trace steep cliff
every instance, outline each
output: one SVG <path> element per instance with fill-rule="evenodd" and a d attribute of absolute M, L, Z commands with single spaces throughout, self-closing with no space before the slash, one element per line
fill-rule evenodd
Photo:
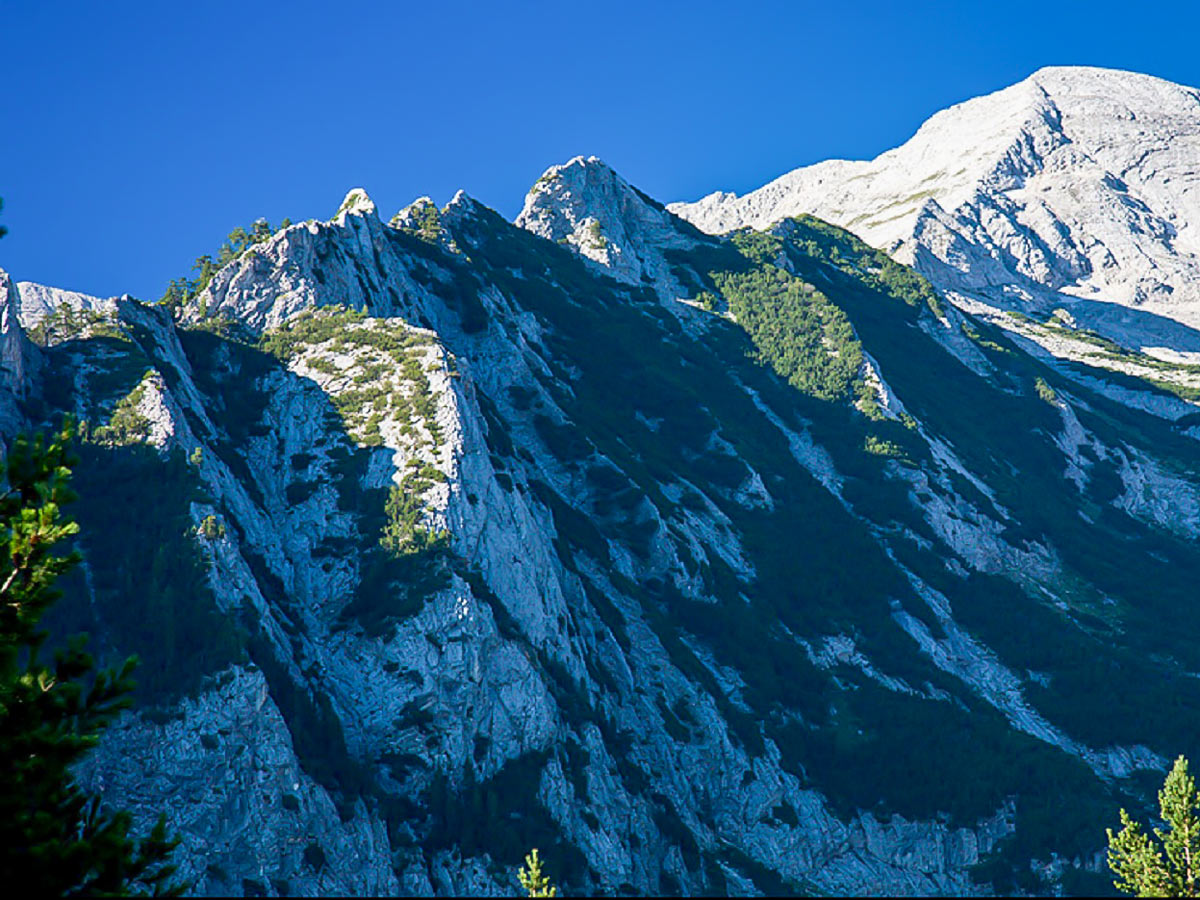
<path fill-rule="evenodd" d="M 46 365 L 25 375 L 27 425 L 70 409 L 88 424 L 78 476 L 85 567 L 59 612 L 56 630 L 90 629 L 105 656 L 141 655 L 139 707 L 120 721 L 81 772 L 87 784 L 147 822 L 164 809 L 183 838 L 183 870 L 200 893 L 512 893 L 520 856 L 535 845 L 567 891 L 948 893 L 1082 884 L 1115 807 L 1141 803 L 1167 757 L 1197 749 L 1183 711 L 1200 706 L 1197 628 L 1187 608 L 1199 566 L 1196 444 L 1183 431 L 1065 377 L 935 291 L 924 279 L 843 231 L 806 216 L 728 238 L 707 237 L 637 191 L 596 159 L 575 159 L 538 181 L 515 227 L 460 192 L 443 210 L 419 200 L 385 225 L 362 190 L 351 191 L 333 220 L 292 225 L 234 258 L 174 319 L 166 309 L 126 299 L 84 304 L 45 288 L 23 305 Z"/>

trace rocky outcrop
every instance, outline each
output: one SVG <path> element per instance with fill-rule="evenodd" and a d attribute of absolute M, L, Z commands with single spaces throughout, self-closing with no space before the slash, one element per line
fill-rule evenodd
<path fill-rule="evenodd" d="M 21 294 L 19 287 L 13 283 L 8 273 L 0 268 L 0 435 L 10 436 L 18 430 L 24 419 L 22 406 L 36 389 L 35 380 L 39 361 L 36 349 L 26 337 L 20 320 Z"/>
<path fill-rule="evenodd" d="M 647 284 L 670 296 L 687 296 L 673 276 L 665 252 L 695 246 L 696 240 L 683 221 L 668 213 L 663 206 L 637 190 L 598 158 L 579 156 L 562 165 L 550 167 L 532 186 L 515 224 L 542 237 L 572 248 L 601 271 L 631 285 Z"/>
<path fill-rule="evenodd" d="M 106 311 L 110 313 L 115 309 L 115 301 L 111 299 L 103 299 L 78 292 L 68 291 L 31 282 L 21 282 L 16 285 L 18 298 L 18 312 L 22 327 L 27 330 L 35 327 L 44 319 L 58 311 L 61 317 L 68 309 L 71 313 L 86 311 Z"/>
<path fill-rule="evenodd" d="M 1164 346 L 1163 331 L 1172 333 L 1165 346 L 1200 351 L 1192 330 L 1200 323 L 1200 175 L 1200 92 L 1141 74 L 1083 67 L 1052 67 L 1004 90 L 951 107 L 931 117 L 907 143 L 870 161 L 828 161 L 792 172 L 743 197 L 720 193 L 669 208 L 708 232 L 722 232 L 748 225 L 761 228 L 789 216 L 808 212 L 843 226 L 916 268 L 944 289 L 982 296 L 997 306 L 1029 312 L 1065 305 L 1090 326 L 1133 348 Z"/>
<path fill-rule="evenodd" d="M 1098 670 L 1128 671 L 1148 698 L 1189 697 L 1194 625 L 1169 610 L 1147 617 L 1109 559 L 1146 574 L 1168 598 L 1190 589 L 1196 550 L 1183 542 L 1155 550 L 1152 528 L 1197 518 L 1190 442 L 1058 375 L 843 232 L 797 224 L 760 237 L 768 255 L 696 232 L 592 158 L 552 168 L 530 194 L 516 228 L 461 192 L 444 209 L 420 199 L 385 224 L 361 189 L 351 191 L 331 221 L 294 224 L 232 259 L 178 315 L 127 298 L 98 304 L 40 288 L 28 314 L 47 344 L 46 416 L 69 409 L 89 424 L 80 471 L 85 579 L 66 609 L 108 656 L 143 654 L 143 696 L 79 771 L 85 783 L 147 824 L 163 808 L 183 841 L 184 873 L 205 893 L 512 893 L 521 856 L 537 845 L 560 884 L 574 891 L 986 893 L 970 869 L 1022 873 L 1064 853 L 1091 860 L 1084 827 L 1037 831 L 1079 797 L 1106 804 L 1177 750 L 1178 722 L 1144 711 L 1127 721 L 1096 714 Z M 786 366 L 807 349 L 861 355 L 842 388 L 798 379 Z M 1060 146 L 1047 136 L 992 167 L 1015 184 Z M 758 305 L 731 311 L 733 275 Z M 132 565 L 145 572 L 140 593 L 120 577 Z"/>

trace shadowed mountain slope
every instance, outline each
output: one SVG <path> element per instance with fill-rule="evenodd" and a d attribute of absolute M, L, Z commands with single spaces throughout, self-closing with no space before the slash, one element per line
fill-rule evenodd
<path fill-rule="evenodd" d="M 20 409 L 30 425 L 71 410 L 89 423 L 78 480 L 86 567 L 59 612 L 58 630 L 89 629 L 105 653 L 143 655 L 141 706 L 116 725 L 81 774 L 148 821 L 163 808 L 184 838 L 184 871 L 205 893 L 512 892 L 521 855 L 536 845 L 566 891 L 924 893 L 1095 888 L 1104 828 L 1118 807 L 1148 803 L 1166 758 L 1198 751 L 1191 715 L 1200 705 L 1200 626 L 1189 606 L 1200 565 L 1196 445 L 1186 428 L 1113 401 L 1023 351 L 994 326 L 957 308 L 920 276 L 842 230 L 805 215 L 721 238 L 705 235 L 638 192 L 595 158 L 552 168 L 533 190 L 516 227 L 461 193 L 443 210 L 420 200 L 384 224 L 363 191 L 353 191 L 332 221 L 295 224 L 241 253 L 173 318 L 166 309 L 126 299 L 88 307 L 39 289 L 39 337 Z"/>

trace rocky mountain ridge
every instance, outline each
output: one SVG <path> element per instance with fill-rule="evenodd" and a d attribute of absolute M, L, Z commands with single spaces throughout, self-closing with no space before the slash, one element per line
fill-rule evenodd
<path fill-rule="evenodd" d="M 158 370 L 145 375 L 118 401 L 111 417 L 132 406 L 136 433 L 119 438 L 147 444 L 167 455 L 198 456 L 197 476 L 211 494 L 189 507 L 203 555 L 208 560 L 212 601 L 222 615 L 254 620 L 249 669 L 216 665 L 211 687 L 193 686 L 195 700 L 169 701 L 169 711 L 124 724 L 87 772 L 97 785 L 134 804 L 158 805 L 152 799 L 169 783 L 194 862 L 184 870 L 203 890 L 280 890 L 276 882 L 292 891 L 489 891 L 490 878 L 511 879 L 511 871 L 485 875 L 466 863 L 435 857 L 414 873 L 396 865 L 396 851 L 381 846 L 379 813 L 357 807 L 339 812 L 350 828 L 324 822 L 332 801 L 304 770 L 315 765 L 300 751 L 289 757 L 286 742 L 280 742 L 278 714 L 281 703 L 297 705 L 287 678 L 311 685 L 314 674 L 301 672 L 302 664 L 321 670 L 322 693 L 316 717 L 323 729 L 342 730 L 349 754 L 428 758 L 429 750 L 422 742 L 406 750 L 394 743 L 425 720 L 428 706 L 404 686 L 428 677 L 429 683 L 453 685 L 456 692 L 483 679 L 471 693 L 475 703 L 484 695 L 494 698 L 474 717 L 453 701 L 429 723 L 456 721 L 453 731 L 478 729 L 479 737 L 464 741 L 444 734 L 449 743 L 443 752 L 468 760 L 475 778 L 503 769 L 503 760 L 546 744 L 556 714 L 553 696 L 522 657 L 497 646 L 481 657 L 482 650 L 499 639 L 492 619 L 477 596 L 523 597 L 534 606 L 507 608 L 508 626 L 554 646 L 572 640 L 548 624 L 581 614 L 562 606 L 564 587 L 557 586 L 557 550 L 536 548 L 553 529 L 530 518 L 521 501 L 511 514 L 503 511 L 513 504 L 491 464 L 480 457 L 486 443 L 477 432 L 472 442 L 455 439 L 455 431 L 479 427 L 488 421 L 477 409 L 472 420 L 452 411 L 457 401 L 439 400 L 437 448 L 448 470 L 440 473 L 448 484 L 423 512 L 430 531 L 450 525 L 456 541 L 475 547 L 472 559 L 481 562 L 488 580 L 478 587 L 454 577 L 434 594 L 447 605 L 436 614 L 426 600 L 425 612 L 407 620 L 418 642 L 416 645 L 396 633 L 383 645 L 386 659 L 378 660 L 381 622 L 367 617 L 365 643 L 336 635 L 317 641 L 333 611 L 322 613 L 320 597 L 354 590 L 346 581 L 348 561 L 308 562 L 320 545 L 354 538 L 353 528 L 347 530 L 330 507 L 328 490 L 307 486 L 336 480 L 319 476 L 325 461 L 319 447 L 329 425 L 326 394 L 346 399 L 366 368 L 380 365 L 365 349 L 389 342 L 355 341 L 351 335 L 379 331 L 388 322 L 409 340 L 414 333 L 401 319 L 371 315 L 364 323 L 348 313 L 333 312 L 337 327 L 328 336 L 310 332 L 292 337 L 314 322 L 300 311 L 275 336 L 286 344 L 291 376 L 262 372 L 262 361 L 207 332 L 182 332 L 180 340 L 162 314 L 131 301 L 116 301 L 114 318 L 71 322 L 75 310 L 104 308 L 105 304 L 75 304 L 69 297 L 60 305 L 57 325 L 79 329 L 72 338 L 51 326 L 49 350 L 72 354 L 115 330 Z M 456 327 L 445 319 L 457 312 L 443 298 L 433 310 L 419 304 L 431 301 L 430 289 L 400 273 L 369 273 L 347 247 L 375 254 L 388 237 L 369 206 L 345 208 L 327 229 L 319 225 L 294 226 L 251 254 L 240 266 L 223 271 L 185 317 L 204 320 L 203 308 L 220 322 L 223 310 L 235 309 L 242 323 L 283 321 L 296 293 L 328 289 L 335 297 L 352 297 L 355 285 L 371 300 L 372 312 L 393 313 L 401 309 L 416 321 L 441 318 L 442 335 Z M 789 778 L 763 773 L 802 808 L 810 843 L 815 837 L 830 886 L 844 889 L 861 882 L 895 883 L 908 890 L 928 890 L 953 873 L 937 874 L 953 863 L 969 862 L 1003 832 L 1003 824 L 988 825 L 978 838 L 970 831 L 907 824 L 901 819 L 884 826 L 868 815 L 858 827 L 868 829 L 871 844 L 888 855 L 860 860 L 850 837 L 854 833 L 829 815 L 818 797 L 787 786 Z M 405 454 L 404 438 L 386 413 L 374 434 L 359 429 L 369 428 L 367 417 L 351 406 L 339 406 L 349 435 L 373 450 L 373 460 L 363 462 L 362 483 L 377 490 L 387 482 L 388 472 L 405 473 L 415 456 Z M 713 768 L 713 779 L 729 779 L 732 749 L 718 721 L 710 722 L 702 707 L 693 711 L 697 726 L 712 724 L 721 752 L 688 751 L 688 763 L 669 758 L 652 766 L 665 772 Z M 224 369 L 231 375 L 230 391 L 246 391 L 246 379 L 258 377 L 264 405 L 256 427 L 237 435 L 227 420 L 234 396 L 211 382 Z M 78 391 L 78 380 L 108 375 L 109 352 L 71 358 L 78 394 L 95 396 L 91 387 Z M 891 846 L 918 849 L 933 867 L 927 874 L 893 863 Z M 489 213 L 474 208 L 464 196 L 439 213 L 443 223 Z M 638 643 L 639 668 L 671 665 L 653 644 Z M 465 659 L 430 647 L 428 634 L 454 649 L 457 633 L 473 649 Z M 315 457 L 303 467 L 304 478 L 284 484 L 273 474 L 281 468 L 294 470 L 297 456 Z M 654 834 L 656 817 L 638 817 L 636 798 L 626 827 Z M 583 735 L 587 753 L 611 760 L 599 733 Z M 455 394 L 447 380 L 430 377 L 427 389 L 436 399 Z M 363 684 L 364 665 L 388 683 L 383 695 Z M 588 667 L 578 661 L 558 676 L 587 683 Z M 670 876 L 639 874 L 636 857 L 626 861 L 630 883 Z M 512 387 L 513 364 L 496 363 L 505 388 Z M 309 823 L 300 830 L 274 821 L 282 813 Z M 265 455 L 252 429 L 280 444 Z M 696 690 L 676 675 L 662 685 L 675 684 L 684 697 Z M 399 662 L 401 679 L 387 678 L 389 659 Z M 782 835 L 757 839 L 767 841 L 757 852 L 779 853 L 770 849 Z M 479 740 L 495 746 L 498 758 L 493 765 Z M 239 450 L 221 446 L 239 437 L 251 444 Z M 622 872 L 620 856 L 597 867 Z M 643 747 L 659 747 L 661 738 L 652 729 Z M 353 355 L 330 345 L 351 338 Z M 85 406 L 74 409 L 84 420 L 98 417 Z M 337 228 L 337 247 L 320 241 Z M 415 663 L 424 657 L 431 668 L 427 677 Z M 230 451 L 248 462 L 228 466 Z M 435 290 L 452 283 L 426 277 Z M 327 264 L 306 271 L 302 259 Z M 360 865 L 365 855 L 385 865 Z M 755 801 L 758 791 L 749 791 L 740 802 Z M 263 282 L 275 288 L 268 304 Z M 284 722 L 297 729 L 295 710 Z M 297 309 L 312 309 L 312 294 Z M 412 613 L 401 598 L 397 612 Z M 478 487 L 475 503 L 463 499 Z M 383 283 L 394 286 L 400 304 Z M 554 671 L 552 658 L 540 663 Z M 214 782 L 213 773 L 230 773 Z"/>
<path fill-rule="evenodd" d="M 37 426 L 68 410 L 88 423 L 78 474 L 85 571 L 63 604 L 58 631 L 90 630 L 107 655 L 142 654 L 140 708 L 123 718 L 80 774 L 146 822 L 164 807 L 184 839 L 183 870 L 201 893 L 511 893 L 520 856 L 537 845 L 559 883 L 571 891 L 950 893 L 1087 888 L 1111 811 L 1145 802 L 1166 760 L 1195 742 L 1182 713 L 1200 704 L 1192 673 L 1200 670 L 1187 603 L 1200 563 L 1200 479 L 1188 423 L 1146 414 L 1060 373 L 914 273 L 837 228 L 804 216 L 726 238 L 709 237 L 636 190 L 599 160 L 580 158 L 550 170 L 533 188 L 515 227 L 462 193 L 443 209 L 418 200 L 385 225 L 364 191 L 351 191 L 333 219 L 292 225 L 234 258 L 178 313 L 127 298 L 102 303 L 8 282 L 3 336 L 22 365 L 10 391 L 15 425 Z"/>
<path fill-rule="evenodd" d="M 808 212 L 844 227 L 920 271 L 942 289 L 960 293 L 997 307 L 1043 318 L 1060 306 L 1081 324 L 1133 349 L 1195 353 L 1200 350 L 1194 330 L 1200 319 L 1200 91 L 1141 74 L 1085 67 L 1050 67 L 1009 88 L 950 107 L 930 118 L 909 141 L 871 161 L 829 161 L 794 171 L 743 197 L 718 192 L 693 203 L 673 203 L 670 209 L 707 231 L 719 233 L 746 226 L 762 228 L 789 216 Z"/>

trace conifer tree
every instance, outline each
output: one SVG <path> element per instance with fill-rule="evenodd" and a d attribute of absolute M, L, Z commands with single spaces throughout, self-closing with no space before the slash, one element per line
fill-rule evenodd
<path fill-rule="evenodd" d="M 193 267 L 199 274 L 198 280 L 199 284 L 198 290 L 203 290 L 208 284 L 216 270 L 213 260 L 209 255 L 205 254 L 197 258 Z"/>
<path fill-rule="evenodd" d="M 535 848 L 525 857 L 525 867 L 519 871 L 518 877 L 522 886 L 527 892 L 529 898 L 550 898 L 557 897 L 557 888 L 552 885 L 547 875 L 543 872 L 537 849 Z"/>
<path fill-rule="evenodd" d="M 17 437 L 0 466 L 0 691 L 0 885 L 7 890 L 23 887 L 30 895 L 177 894 L 183 889 L 169 884 L 175 868 L 168 861 L 176 842 L 167 839 L 163 817 L 145 840 L 130 838 L 131 815 L 102 809 L 97 798 L 87 796 L 74 781 L 71 767 L 98 742 L 100 732 L 119 711 L 128 706 L 134 658 L 115 670 L 96 670 L 82 638 L 75 638 L 48 663 L 40 658 L 46 636 L 38 627 L 44 613 L 60 594 L 54 583 L 79 562 L 78 552 L 61 552 L 61 545 L 79 530 L 61 509 L 75 497 L 69 487 L 72 431 L 69 422 L 48 446 L 42 438 Z"/>
<path fill-rule="evenodd" d="M 1123 808 L 1120 812 L 1122 828 L 1116 835 L 1108 828 L 1108 865 L 1119 878 L 1114 882 L 1115 888 L 1143 897 L 1200 897 L 1200 796 L 1194 779 L 1189 773 L 1187 759 L 1179 756 L 1158 795 L 1161 816 L 1166 828 L 1153 828 L 1157 841 L 1150 838 Z"/>
<path fill-rule="evenodd" d="M 231 231 L 227 238 L 229 247 L 233 255 L 241 252 L 249 242 L 249 238 L 244 228 L 239 226 Z"/>

